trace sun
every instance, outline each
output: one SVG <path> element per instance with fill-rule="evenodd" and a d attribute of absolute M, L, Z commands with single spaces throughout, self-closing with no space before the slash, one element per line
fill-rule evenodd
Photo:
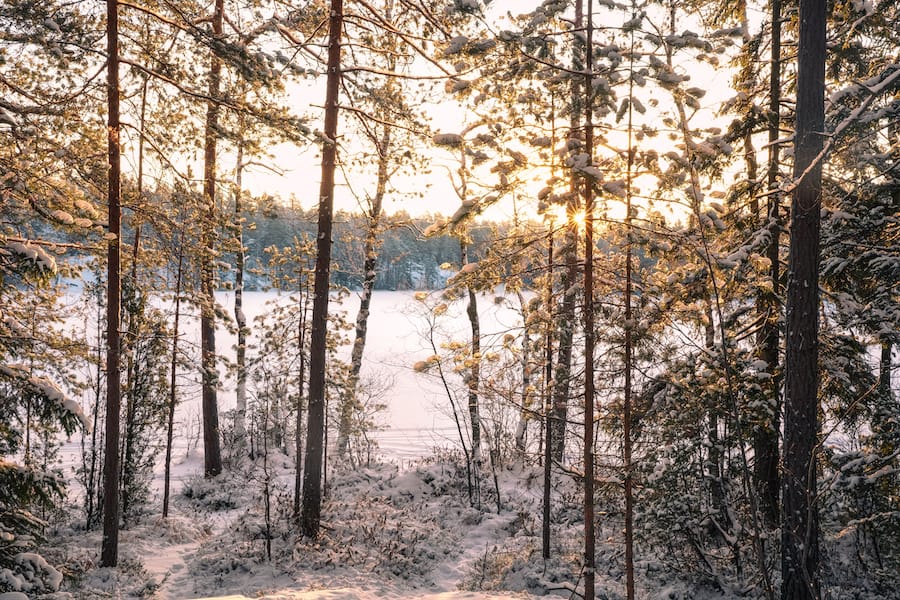
<path fill-rule="evenodd" d="M 576 225 L 579 230 L 584 230 L 586 222 L 586 213 L 583 208 L 576 211 L 570 218 L 571 222 Z"/>

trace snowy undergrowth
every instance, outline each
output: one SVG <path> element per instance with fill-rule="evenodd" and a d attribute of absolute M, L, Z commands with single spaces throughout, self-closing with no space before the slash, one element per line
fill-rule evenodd
<path fill-rule="evenodd" d="M 459 591 L 472 592 L 479 600 L 495 593 L 515 592 L 530 597 L 548 594 L 568 598 L 581 589 L 582 522 L 580 485 L 570 475 L 555 473 L 552 494 L 552 557 L 546 561 L 541 557 L 541 468 L 510 466 L 498 469 L 499 509 L 491 472 L 483 474 L 479 507 L 470 502 L 464 462 L 446 453 L 401 469 L 392 463 L 330 471 L 323 508 L 321 536 L 314 542 L 299 537 L 292 522 L 292 459 L 282 455 L 271 457 L 264 470 L 259 461 L 211 480 L 187 478 L 182 493 L 173 497 L 172 516 L 149 515 L 121 531 L 119 568 L 96 568 L 101 533 L 70 527 L 51 532 L 52 545 L 44 555 L 65 575 L 62 591 L 44 600 L 93 600 L 102 598 L 171 600 L 238 595 L 245 597 L 297 598 L 303 592 L 337 593 L 336 598 L 418 598 Z M 638 531 L 636 571 L 638 597 L 653 600 L 727 600 L 758 595 L 726 592 L 701 576 L 693 577 L 673 563 L 679 551 L 645 540 Z M 596 598 L 619 599 L 624 598 L 624 549 L 621 537 L 622 519 L 615 485 L 597 492 Z M 865 585 L 849 582 L 851 564 L 846 564 L 843 587 L 832 588 L 834 598 L 890 598 L 892 592 Z M 849 538 L 828 545 L 836 555 L 851 558 L 852 542 Z M 270 511 L 267 528 L 265 493 L 268 481 Z M 834 555 L 829 562 L 841 566 Z"/>
<path fill-rule="evenodd" d="M 267 530 L 260 473 L 186 485 L 194 507 L 221 508 L 221 497 L 240 502 L 232 521 L 202 545 L 188 563 L 183 579 L 192 594 L 237 593 L 250 597 L 285 590 L 364 589 L 378 597 L 413 597 L 456 590 L 525 592 L 534 595 L 554 594 L 569 598 L 581 583 L 582 528 L 579 486 L 567 476 L 555 475 L 552 558 L 545 562 L 541 556 L 541 469 L 513 467 L 498 470 L 499 508 L 491 474 L 482 475 L 480 502 L 470 501 L 465 468 L 459 458 L 446 454 L 418 462 L 403 471 L 392 463 L 331 472 L 323 507 L 322 533 L 315 542 L 299 538 L 291 520 L 293 483 L 287 456 L 271 460 L 270 497 L 270 524 Z M 615 518 L 599 530 L 597 588 L 598 598 L 622 598 L 622 546 L 616 532 L 622 524 Z M 659 573 L 661 582 L 653 581 L 652 589 L 661 591 L 643 597 L 672 599 L 707 598 L 696 585 L 673 584 L 666 573 Z M 271 544 L 271 561 L 266 548 L 267 538 Z M 215 494 L 203 492 L 208 486 L 216 490 Z"/>
<path fill-rule="evenodd" d="M 480 527 L 488 527 L 494 517 L 470 506 L 464 483 L 464 476 L 455 464 L 432 461 L 403 472 L 396 465 L 384 464 L 329 474 L 330 479 L 324 502 L 321 534 L 315 542 L 298 538 L 291 519 L 292 481 L 286 477 L 273 477 L 271 485 L 270 526 L 267 534 L 263 497 L 259 494 L 230 527 L 200 549 L 189 566 L 191 578 L 198 590 L 217 588 L 249 593 L 288 585 L 301 589 L 363 586 L 396 592 L 400 590 L 445 590 L 456 571 L 465 547 L 465 536 Z M 271 562 L 266 547 L 267 537 L 271 542 Z M 264 581 L 268 583 L 263 590 L 258 585 Z"/>
<path fill-rule="evenodd" d="M 114 569 L 100 568 L 97 563 L 102 534 L 99 529 L 87 531 L 77 527 L 67 527 L 52 532 L 51 543 L 44 552 L 47 559 L 57 566 L 64 576 L 61 591 L 51 595 L 39 596 L 40 600 L 93 600 L 105 598 L 154 598 L 166 580 L 166 576 L 156 576 L 152 569 L 154 561 L 177 562 L 176 549 L 192 547 L 207 540 L 211 534 L 210 520 L 200 512 L 188 515 L 174 515 L 164 520 L 158 515 L 148 516 L 139 523 L 131 524 L 120 531 L 118 567 Z"/>

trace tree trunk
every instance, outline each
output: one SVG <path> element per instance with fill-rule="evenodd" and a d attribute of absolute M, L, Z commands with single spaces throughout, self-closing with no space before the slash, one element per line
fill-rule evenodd
<path fill-rule="evenodd" d="M 207 478 L 218 475 L 222 470 L 217 398 L 218 372 L 216 362 L 215 323 L 215 222 L 217 210 L 216 203 L 216 174 L 218 123 L 220 108 L 218 102 L 221 80 L 221 61 L 213 49 L 210 64 L 208 97 L 205 131 L 204 173 L 204 200 L 206 204 L 206 213 L 203 223 L 201 270 L 201 343 L 202 399 L 204 450 L 204 473 Z M 219 37 L 223 34 L 224 0 L 216 0 L 212 23 L 214 37 Z"/>
<path fill-rule="evenodd" d="M 295 459 L 295 479 L 293 509 L 293 517 L 295 522 L 299 524 L 301 517 L 303 458 L 303 410 L 304 386 L 306 378 L 306 338 L 309 290 L 304 288 L 308 283 L 308 278 L 301 273 L 299 281 L 300 297 L 300 317 L 298 327 L 298 336 L 297 340 L 299 352 L 298 381 L 298 389 L 296 410 Z"/>
<path fill-rule="evenodd" d="M 243 234 L 244 226 L 242 200 L 243 153 L 244 149 L 243 137 L 238 140 L 235 172 L 234 213 L 236 233 L 235 266 L 235 297 L 234 314 L 237 327 L 236 371 L 236 401 L 234 427 L 235 447 L 235 455 L 244 458 L 247 452 L 246 435 L 247 386 L 246 346 L 248 330 L 246 316 L 243 310 L 243 301 L 245 258 L 245 250 L 243 244 Z M 243 136 L 244 130 L 243 118 L 239 126 L 239 135 Z"/>
<path fill-rule="evenodd" d="M 86 473 L 86 482 L 84 491 L 86 502 L 86 514 L 85 527 L 89 529 L 93 527 L 98 516 L 97 511 L 100 504 L 100 477 L 97 466 L 99 455 L 98 425 L 100 406 L 100 400 L 102 396 L 103 356 L 103 350 L 101 346 L 103 320 L 98 309 L 97 320 L 97 354 L 95 358 L 96 374 L 96 380 L 93 385 L 94 403 L 92 411 L 92 421 L 89 456 L 90 464 L 84 466 Z M 85 456 L 84 440 L 82 437 L 82 456 Z"/>
<path fill-rule="evenodd" d="M 550 507 L 551 497 L 552 453 L 553 430 L 552 421 L 553 331 L 552 315 L 547 324 L 545 355 L 544 414 L 545 428 L 542 512 L 542 557 L 546 560 L 550 558 L 551 534 L 551 523 Z M 544 304 L 547 310 L 552 312 L 553 284 L 553 263 L 554 259 L 553 244 L 553 222 L 551 221 L 548 230 L 548 279 Z"/>
<path fill-rule="evenodd" d="M 583 437 L 584 487 L 583 507 L 584 519 L 584 578 L 585 584 L 583 598 L 590 600 L 594 598 L 595 590 L 595 537 L 594 514 L 594 479 L 593 426 L 595 387 L 594 382 L 594 360 L 595 350 L 593 294 L 593 200 L 591 191 L 592 181 L 586 177 L 585 186 L 585 243 L 584 272 L 584 353 L 585 367 Z M 590 123 L 587 123 L 587 139 L 591 140 Z M 590 156 L 591 147 L 590 141 L 586 145 Z M 626 483 L 629 476 L 626 471 Z"/>
<path fill-rule="evenodd" d="M 565 269 L 561 279 L 563 295 L 557 319 L 558 335 L 559 339 L 554 381 L 553 404 L 553 439 L 552 456 L 555 461 L 562 462 L 564 456 L 569 394 L 571 385 L 571 369 L 576 311 L 577 282 L 579 277 L 578 250 L 578 230 L 575 218 L 580 206 L 580 196 L 577 177 L 572 173 L 570 181 L 570 190 L 566 208 L 567 226 L 562 251 Z M 571 105 L 570 138 L 578 138 L 582 96 L 581 86 L 583 82 L 579 77 L 573 77 L 571 83 Z M 572 54 L 572 72 L 580 72 L 583 68 L 583 48 L 579 47 L 579 33 L 574 36 L 575 47 Z M 583 0 L 575 0 L 575 11 L 574 32 L 581 32 L 583 25 Z"/>
<path fill-rule="evenodd" d="M 174 428 L 174 420 L 176 404 L 176 383 L 180 310 L 180 306 L 183 272 L 185 225 L 182 221 L 179 239 L 177 271 L 176 276 L 174 312 L 172 339 L 172 352 L 170 366 L 170 381 L 168 403 L 166 449 L 164 468 L 164 487 L 162 515 L 165 519 L 168 515 L 170 492 L 170 483 Z"/>
<path fill-rule="evenodd" d="M 593 600 L 595 593 L 595 534 L 594 511 L 594 443 L 593 425 L 595 396 L 594 370 L 595 344 L 594 319 L 593 229 L 594 215 L 594 180 L 589 176 L 585 176 L 583 189 L 585 212 L 585 251 L 583 271 L 584 283 L 583 295 L 585 383 L 584 389 L 583 450 L 584 472 L 584 600 Z M 592 1 L 587 0 L 584 92 L 585 96 L 584 120 L 585 124 L 584 134 L 588 165 L 593 163 L 593 89 L 591 83 L 593 75 L 592 45 L 593 23 Z M 630 480 L 628 457 L 626 453 L 625 473 L 626 491 Z M 625 414 L 626 452 L 631 449 L 627 441 L 629 414 Z M 626 574 L 630 575 L 628 559 L 630 546 L 626 546 Z M 626 531 L 628 526 L 628 496 L 626 496 Z M 629 391 L 626 387 L 626 411 Z M 626 321 L 626 333 L 630 327 Z M 626 370 L 626 384 L 629 376 Z"/>
<path fill-rule="evenodd" d="M 771 284 L 771 290 L 764 292 L 760 300 L 760 313 L 765 320 L 759 335 L 760 359 L 768 363 L 767 372 L 773 375 L 764 389 L 769 398 L 770 420 L 755 428 L 753 434 L 754 458 L 754 475 L 763 515 L 769 528 L 777 525 L 779 500 L 779 438 L 781 405 L 780 392 L 780 376 L 778 378 L 780 309 L 778 300 L 781 289 L 779 255 L 780 233 L 779 214 L 780 194 L 775 192 L 778 185 L 780 122 L 781 80 L 781 0 L 772 0 L 772 27 L 769 120 L 768 132 L 769 150 L 767 179 L 768 199 L 768 225 L 770 236 L 767 255 L 770 261 L 769 279 Z"/>
<path fill-rule="evenodd" d="M 357 393 L 363 355 L 366 342 L 367 328 L 371 302 L 377 275 L 378 243 L 378 229 L 380 225 L 383 201 L 389 177 L 389 167 L 391 143 L 391 126 L 385 124 L 381 139 L 377 146 L 379 158 L 376 191 L 371 203 L 367 220 L 367 228 L 364 246 L 364 272 L 362 288 L 360 295 L 360 306 L 356 318 L 355 337 L 351 352 L 350 371 L 347 389 L 341 403 L 337 449 L 338 458 L 344 458 L 347 453 L 352 426 L 352 418 L 353 410 L 358 409 Z"/>
<path fill-rule="evenodd" d="M 576 304 L 575 300 L 578 268 L 577 255 L 576 226 L 573 221 L 577 208 L 567 208 L 567 219 L 570 223 L 564 235 L 564 244 L 561 250 L 564 258 L 565 268 L 561 279 L 563 296 L 557 318 L 558 336 L 557 355 L 555 367 L 553 399 L 553 410 L 551 425 L 553 430 L 551 454 L 554 461 L 562 463 L 565 451 L 565 439 L 568 414 L 568 398 L 570 393 L 572 352 Z"/>
<path fill-rule="evenodd" d="M 107 55 L 108 139 L 108 235 L 107 239 L 108 265 L 107 298 L 107 382 L 106 433 L 104 463 L 103 532 L 101 550 L 101 567 L 117 567 L 119 514 L 119 454 L 121 388 L 120 375 L 120 304 L 121 300 L 120 261 L 121 210 L 120 197 L 121 158 L 120 154 L 118 27 L 117 0 L 107 0 Z"/>
<path fill-rule="evenodd" d="M 466 310 L 471 332 L 470 366 L 466 383 L 468 390 L 468 407 L 472 439 L 471 454 L 476 484 L 476 491 L 481 458 L 481 429 L 479 403 L 480 371 L 480 325 L 477 306 L 477 296 L 471 287 L 467 287 L 467 293 L 468 301 Z M 461 263 L 463 267 L 468 263 L 468 253 L 467 242 L 460 240 Z"/>
<path fill-rule="evenodd" d="M 325 378 L 326 340 L 333 219 L 334 181 L 336 165 L 339 87 L 341 76 L 341 41 L 343 22 L 343 0 L 331 0 L 330 7 L 324 134 L 318 216 L 318 229 L 311 339 L 308 426 L 305 467 L 303 475 L 303 504 L 301 518 L 301 530 L 304 536 L 316 538 L 319 532 L 322 491 L 321 487 L 325 417 Z"/>
<path fill-rule="evenodd" d="M 784 468 L 782 520 L 782 599 L 787 600 L 802 600 L 818 598 L 819 559 L 816 496 L 816 447 L 818 431 L 818 284 L 822 161 L 818 157 L 823 147 L 824 125 L 824 83 L 826 16 L 826 0 L 801 0 L 795 138 L 794 188 L 792 195 L 786 325 Z"/>
<path fill-rule="evenodd" d="M 881 352 L 880 356 L 878 385 L 882 400 L 889 406 L 893 405 L 893 394 L 891 385 L 892 367 L 892 354 L 893 346 L 892 341 L 889 336 L 885 335 L 881 337 Z"/>
<path fill-rule="evenodd" d="M 625 511 L 624 516 L 626 588 L 626 600 L 635 600 L 634 564 L 634 512 L 632 450 L 632 411 L 633 407 L 632 380 L 634 368 L 633 341 L 634 316 L 632 309 L 633 281 L 632 214 L 632 171 L 634 159 L 634 151 L 632 146 L 633 112 L 629 102 L 628 115 L 628 147 L 626 183 L 625 250 L 624 313 L 624 354 L 623 425 L 623 484 Z M 633 77 L 629 82 L 629 98 L 633 93 Z M 632 57 L 633 55 L 633 31 L 632 33 Z"/>
<path fill-rule="evenodd" d="M 519 420 L 515 431 L 514 442 L 517 454 L 520 460 L 525 459 L 527 428 L 531 406 L 531 375 L 532 371 L 531 344 L 529 330 L 527 323 L 529 317 L 528 304 L 522 292 L 517 290 L 517 296 L 525 324 L 523 328 L 522 354 L 521 361 L 522 368 L 521 399 L 521 407 L 519 411 Z"/>
<path fill-rule="evenodd" d="M 360 297 L 360 307 L 357 313 L 354 344 L 352 348 L 348 386 L 341 403 L 337 447 L 338 459 L 344 458 L 347 452 L 352 428 L 352 413 L 359 408 L 358 397 L 359 378 L 366 340 L 371 301 L 377 277 L 378 251 L 378 232 L 381 221 L 383 203 L 390 177 L 390 167 L 393 127 L 388 123 L 391 119 L 389 111 L 379 110 L 378 115 L 383 121 L 380 139 L 373 139 L 378 156 L 377 180 L 375 193 L 369 204 L 366 237 L 364 247 L 363 281 Z M 390 38 L 387 71 L 396 72 L 398 55 L 394 50 L 393 38 Z M 389 78 L 383 89 L 388 98 L 397 93 L 395 78 Z M 386 4 L 384 18 L 386 22 L 390 22 L 393 14 L 394 4 L 393 0 L 389 0 Z M 375 138 L 377 134 L 373 131 L 370 137 Z"/>
<path fill-rule="evenodd" d="M 135 414 L 136 372 L 142 367 L 135 364 L 134 354 L 144 321 L 144 306 L 139 298 L 138 275 L 138 266 L 142 226 L 141 214 L 143 195 L 144 146 L 144 132 L 146 128 L 146 119 L 148 78 L 142 83 L 139 119 L 136 210 L 132 209 L 132 227 L 134 231 L 132 250 L 130 275 L 123 293 L 123 301 L 127 322 L 125 326 L 128 341 L 122 346 L 122 354 L 127 356 L 125 396 L 126 400 L 126 411 L 124 439 L 122 455 L 121 492 L 121 509 L 123 526 L 127 526 L 130 511 L 135 473 L 133 463 L 136 450 Z"/>

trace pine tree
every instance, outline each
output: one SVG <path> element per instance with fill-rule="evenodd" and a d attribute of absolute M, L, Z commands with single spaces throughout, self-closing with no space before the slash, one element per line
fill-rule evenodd
<path fill-rule="evenodd" d="M 337 158 L 337 145 L 343 16 L 343 0 L 331 0 L 328 33 L 328 53 L 325 110 L 325 125 L 323 131 L 322 174 L 320 186 L 316 261 L 310 359 L 309 410 L 305 466 L 303 473 L 303 504 L 301 518 L 301 531 L 306 537 L 317 538 L 319 531 L 321 510 L 325 415 L 325 382 L 326 334 L 329 294 L 333 218 L 334 180 Z"/>
<path fill-rule="evenodd" d="M 816 447 L 818 443 L 818 384 L 819 242 L 823 160 L 820 154 L 823 148 L 826 8 L 824 0 L 802 0 L 800 6 L 800 27 L 798 59 L 797 110 L 794 147 L 794 189 L 792 195 L 786 319 L 784 475 L 782 506 L 782 598 L 788 600 L 819 598 L 819 529 L 816 504 L 817 490 Z"/>
<path fill-rule="evenodd" d="M 121 391 L 120 357 L 121 247 L 121 167 L 119 95 L 118 2 L 114 0 L 107 0 L 107 52 L 108 154 L 109 170 L 107 188 L 108 219 L 107 258 L 107 295 L 106 336 L 107 352 L 106 361 L 107 383 L 105 448 L 104 453 L 103 516 L 103 536 L 101 552 L 101 565 L 114 568 L 118 561 L 118 538 L 120 511 L 119 492 L 119 458 Z"/>
<path fill-rule="evenodd" d="M 76 390 L 65 364 L 76 364 L 78 356 L 71 353 L 76 343 L 58 337 L 58 289 L 52 285 L 52 279 L 57 273 L 57 261 L 47 250 L 46 242 L 36 241 L 22 242 L 11 240 L 5 231 L 0 236 L 0 351 L 0 535 L 0 567 L 5 573 L 0 591 L 26 590 L 37 593 L 57 591 L 63 576 L 34 549 L 43 538 L 47 524 L 39 515 L 57 505 L 65 496 L 66 480 L 52 460 L 57 437 L 61 431 L 71 436 L 77 429 L 89 429 L 90 425 L 77 402 L 73 401 L 65 390 Z"/>

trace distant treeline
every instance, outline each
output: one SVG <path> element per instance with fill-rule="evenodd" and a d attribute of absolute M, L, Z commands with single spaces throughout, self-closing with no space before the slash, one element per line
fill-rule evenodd
<path fill-rule="evenodd" d="M 440 215 L 411 216 L 403 211 L 383 218 L 380 229 L 376 289 L 389 290 L 432 289 L 442 288 L 453 271 L 441 267 L 448 264 L 454 269 L 459 268 L 460 256 L 460 241 L 451 235 L 425 237 L 422 232 L 439 219 Z M 273 286 L 269 247 L 282 249 L 292 247 L 295 239 L 315 241 L 317 226 L 317 211 L 274 204 L 261 203 L 245 214 L 244 244 L 246 248 L 246 269 L 245 284 L 249 290 Z M 339 211 L 335 214 L 332 277 L 333 284 L 355 289 L 361 286 L 363 277 L 363 246 L 367 224 L 362 214 Z M 504 231 L 506 224 L 476 223 L 470 230 L 469 261 L 476 261 L 480 259 L 493 232 Z"/>

